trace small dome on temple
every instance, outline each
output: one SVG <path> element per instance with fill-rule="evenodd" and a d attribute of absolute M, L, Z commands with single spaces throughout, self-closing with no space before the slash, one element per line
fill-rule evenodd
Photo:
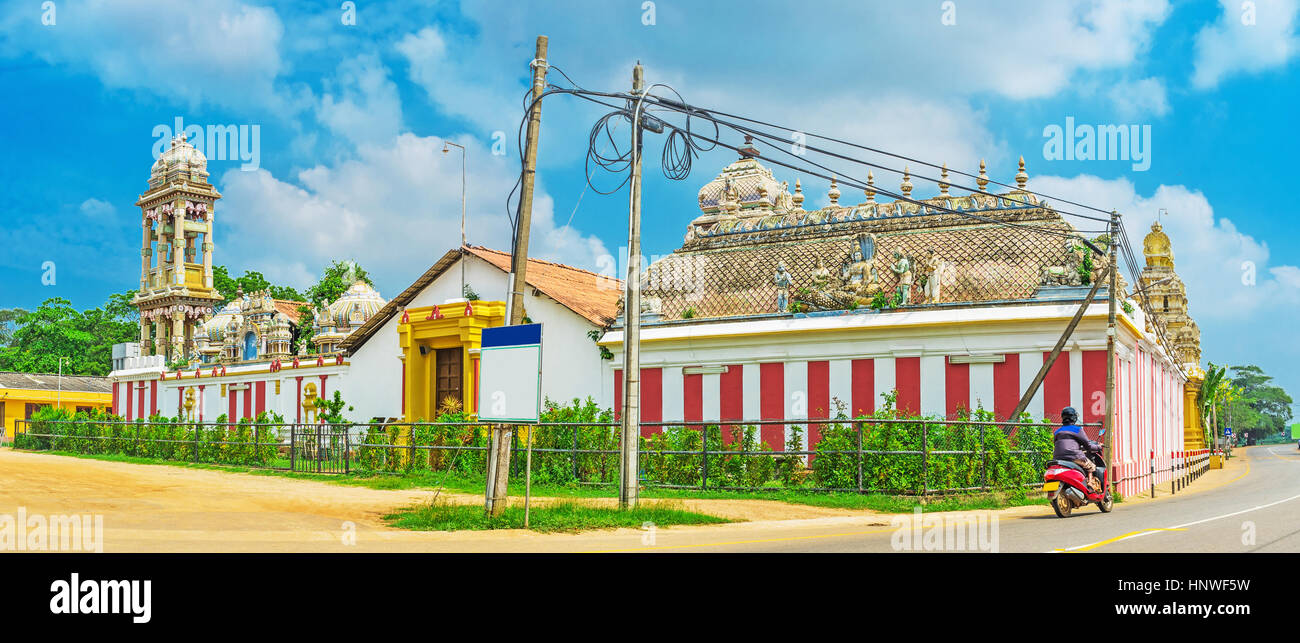
<path fill-rule="evenodd" d="M 757 208 L 770 208 L 776 205 L 788 191 L 785 184 L 776 180 L 770 170 L 759 163 L 755 158 L 746 156 L 735 161 L 722 170 L 720 174 L 700 189 L 698 199 L 699 208 L 707 215 L 718 215 L 722 209 L 721 204 L 729 184 L 736 192 L 740 211 Z"/>
<path fill-rule="evenodd" d="M 206 156 L 187 141 L 186 137 L 183 133 L 171 139 L 170 147 L 160 155 L 151 168 L 151 183 L 159 182 L 168 179 L 178 179 L 205 182 L 208 175 L 206 168 L 207 160 Z"/>
<path fill-rule="evenodd" d="M 317 312 L 314 333 L 311 340 L 322 353 L 332 352 L 340 342 L 376 314 L 387 302 L 375 289 L 363 280 L 357 280 L 336 300 Z"/>

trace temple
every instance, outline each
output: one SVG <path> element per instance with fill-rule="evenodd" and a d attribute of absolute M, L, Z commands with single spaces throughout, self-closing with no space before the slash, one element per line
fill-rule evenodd
<path fill-rule="evenodd" d="M 1011 189 L 993 194 L 984 162 L 976 179 L 980 192 L 954 195 L 944 166 L 936 196 L 914 196 L 910 170 L 893 191 L 904 199 L 881 201 L 873 173 L 854 204 L 833 178 L 819 208 L 807 208 L 806 185 L 795 180 L 793 191 L 761 163 L 753 149 L 742 148 L 741 156 L 702 187 L 681 248 L 650 265 L 643 278 L 641 315 L 641 417 L 644 422 L 816 419 L 868 415 L 889 402 L 901 413 L 953 419 L 980 408 L 1006 421 L 1109 259 L 1084 244 L 1107 250 L 1106 237 L 1085 235 L 1048 203 L 1028 191 L 1028 172 L 1021 158 Z M 1120 299 L 1116 373 L 1116 457 L 1121 470 L 1148 467 L 1147 453 L 1155 451 L 1162 468 L 1183 445 L 1184 359 L 1151 328 L 1137 300 Z M 1026 410 L 1033 419 L 1057 421 L 1063 406 L 1079 408 L 1085 422 L 1101 422 L 1105 413 L 1108 289 L 1104 283 Z M 623 334 L 620 320 L 600 340 L 616 357 L 605 365 L 609 391 L 621 390 Z M 760 439 L 775 452 L 785 449 L 795 424 L 762 426 Z M 805 448 L 820 440 L 819 423 L 803 424 Z M 618 394 L 606 399 L 621 413 Z"/>

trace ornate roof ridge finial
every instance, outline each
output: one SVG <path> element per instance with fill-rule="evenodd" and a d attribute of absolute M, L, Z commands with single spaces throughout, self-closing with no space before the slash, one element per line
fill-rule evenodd
<path fill-rule="evenodd" d="M 941 175 L 941 179 L 939 183 L 940 196 L 945 197 L 949 196 L 948 190 L 950 186 L 947 182 L 948 176 L 948 171 L 946 162 L 942 164 Z"/>
<path fill-rule="evenodd" d="M 738 150 L 742 159 L 760 156 L 760 152 L 753 143 L 752 135 L 746 134 L 744 137 L 744 145 Z"/>
<path fill-rule="evenodd" d="M 1023 191 L 1026 187 L 1028 176 L 1026 171 L 1024 158 L 1022 154 L 1019 158 L 1019 165 L 1018 172 L 1015 177 L 1018 189 Z"/>
<path fill-rule="evenodd" d="M 910 199 L 910 194 L 913 188 L 913 186 L 910 180 L 910 169 L 906 164 L 901 185 L 901 189 L 904 199 Z"/>
<path fill-rule="evenodd" d="M 986 192 L 986 189 L 989 182 L 986 172 L 986 164 L 984 159 L 981 159 L 979 166 L 979 174 L 977 178 L 977 184 L 980 192 Z"/>
<path fill-rule="evenodd" d="M 870 169 L 867 177 L 866 187 L 863 192 L 866 196 L 866 203 L 874 203 L 875 201 L 876 190 L 874 188 L 874 177 L 872 171 Z"/>
<path fill-rule="evenodd" d="M 800 180 L 797 177 L 795 187 L 795 192 L 792 196 L 792 202 L 797 207 L 801 207 L 805 197 L 802 192 Z"/>
<path fill-rule="evenodd" d="M 830 188 L 828 192 L 828 196 L 831 206 L 838 206 L 838 198 L 840 197 L 841 193 L 837 185 L 836 175 L 832 174 Z"/>

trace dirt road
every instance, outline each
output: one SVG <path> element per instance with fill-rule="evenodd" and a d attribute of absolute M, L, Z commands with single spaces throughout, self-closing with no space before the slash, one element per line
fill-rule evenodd
<path fill-rule="evenodd" d="M 0 449 L 0 514 L 15 515 L 19 506 L 29 515 L 97 514 L 104 517 L 104 551 L 112 552 L 449 551 L 579 551 L 613 543 L 631 546 L 642 542 L 643 532 L 636 530 L 608 530 L 586 535 L 558 534 L 540 535 L 517 530 L 489 532 L 414 532 L 386 527 L 381 517 L 393 510 L 430 500 L 432 491 L 380 490 L 276 477 L 158 465 L 129 464 Z M 680 507 L 746 522 L 746 526 L 772 521 L 842 519 L 884 524 L 875 513 L 756 500 L 673 500 Z M 442 497 L 458 503 L 482 503 L 481 497 L 443 492 Z M 613 506 L 615 499 L 593 499 L 582 501 Z M 699 527 L 661 528 L 660 533 Z M 554 499 L 534 499 L 543 504 Z"/>

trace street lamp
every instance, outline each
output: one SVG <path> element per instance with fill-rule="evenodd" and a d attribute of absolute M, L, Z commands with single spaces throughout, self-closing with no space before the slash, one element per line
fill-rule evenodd
<path fill-rule="evenodd" d="M 462 153 L 462 199 L 461 235 L 462 249 L 466 244 L 466 164 L 466 150 L 464 146 L 444 139 L 444 145 L 442 152 L 446 155 L 452 146 L 459 148 Z M 462 255 L 461 262 L 461 291 L 462 297 L 467 297 L 466 290 L 465 265 L 465 260 Z"/>
<path fill-rule="evenodd" d="M 56 409 L 61 409 L 62 372 L 63 364 L 67 359 L 66 357 L 59 357 L 58 376 L 58 392 L 56 398 Z"/>

